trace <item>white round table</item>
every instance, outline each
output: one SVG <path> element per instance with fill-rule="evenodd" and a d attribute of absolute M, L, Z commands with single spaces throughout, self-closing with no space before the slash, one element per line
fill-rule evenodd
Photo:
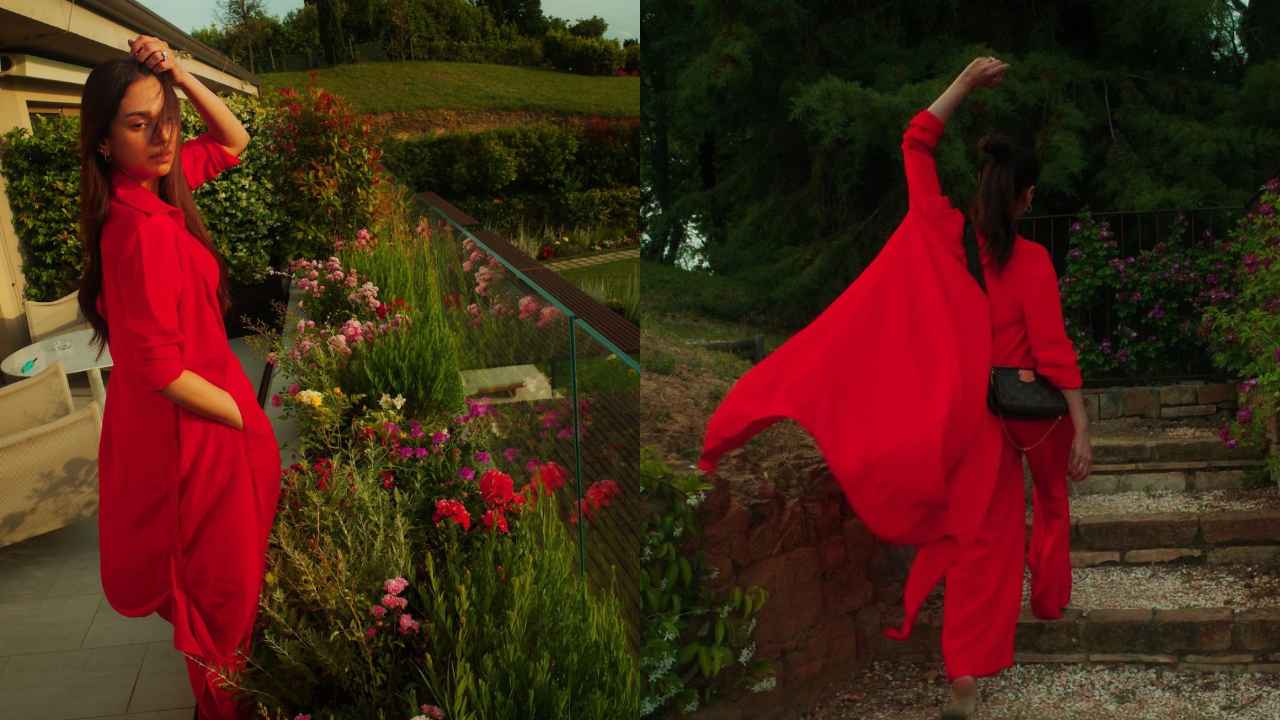
<path fill-rule="evenodd" d="M 99 413 L 105 406 L 105 391 L 99 369 L 113 366 L 109 348 L 104 347 L 101 356 L 97 355 L 96 345 L 91 344 L 94 332 L 93 328 L 83 328 L 43 338 L 14 352 L 0 362 L 0 370 L 12 377 L 29 377 L 45 369 L 55 362 L 61 361 L 66 373 L 87 372 L 94 398 L 98 403 Z"/>

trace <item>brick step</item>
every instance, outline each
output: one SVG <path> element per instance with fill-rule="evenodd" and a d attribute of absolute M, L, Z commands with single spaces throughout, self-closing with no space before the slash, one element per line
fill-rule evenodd
<path fill-rule="evenodd" d="M 1247 669 L 1280 673 L 1280 569 L 1255 567 L 1130 567 L 1075 569 L 1072 602 L 1060 620 L 1038 620 L 1025 605 L 1018 623 L 1015 645 L 1018 662 L 1131 663 L 1181 667 L 1189 669 Z M 939 657 L 941 640 L 942 586 L 928 598 L 910 639 L 902 644 L 869 631 L 876 656 L 930 658 Z M 901 607 L 895 602 L 883 608 L 883 626 L 895 626 L 901 621 Z M 1024 581 L 1024 599 L 1029 594 Z"/>

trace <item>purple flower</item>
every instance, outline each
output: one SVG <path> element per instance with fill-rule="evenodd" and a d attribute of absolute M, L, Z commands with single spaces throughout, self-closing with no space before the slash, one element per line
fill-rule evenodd
<path fill-rule="evenodd" d="M 429 453 L 428 448 L 424 447 L 417 447 L 415 450 L 417 458 L 421 458 L 426 457 Z"/>
<path fill-rule="evenodd" d="M 574 432 L 572 426 L 566 426 L 560 430 L 557 434 L 557 438 L 562 439 L 569 439 L 574 436 Z"/>
<path fill-rule="evenodd" d="M 490 462 L 490 456 L 488 452 L 481 450 L 482 451 L 477 451 L 474 455 L 476 462 L 480 464 L 486 464 Z"/>
<path fill-rule="evenodd" d="M 399 448 L 399 453 L 402 458 L 412 458 L 415 452 L 414 448 L 407 446 L 403 446 Z"/>
<path fill-rule="evenodd" d="M 520 451 L 516 448 L 512 447 L 504 450 L 503 455 L 505 460 L 509 463 L 514 463 Z"/>
<path fill-rule="evenodd" d="M 470 466 L 465 466 L 459 470 L 459 476 L 465 480 L 469 481 L 474 480 L 475 472 Z"/>
<path fill-rule="evenodd" d="M 432 439 L 433 445 L 437 446 L 442 446 L 446 441 L 448 437 L 447 433 L 443 431 L 439 431 L 432 435 Z"/>
<path fill-rule="evenodd" d="M 1237 413 L 1237 421 L 1242 424 L 1247 424 L 1252 420 L 1253 414 L 1252 408 L 1242 408 Z"/>
<path fill-rule="evenodd" d="M 1231 439 L 1226 442 L 1226 446 L 1230 449 L 1234 449 L 1238 447 L 1238 443 L 1236 439 Z"/>
<path fill-rule="evenodd" d="M 409 434 L 414 438 L 421 438 L 426 434 L 422 429 L 420 422 L 414 420 L 410 422 L 411 433 Z"/>
<path fill-rule="evenodd" d="M 1081 223 L 1078 221 L 1076 221 L 1071 224 L 1070 228 L 1072 232 L 1076 232 L 1080 231 L 1081 227 Z"/>
<path fill-rule="evenodd" d="M 535 458 L 536 459 L 530 459 L 526 464 L 526 471 L 530 473 L 534 472 L 538 469 L 540 465 L 539 461 Z"/>

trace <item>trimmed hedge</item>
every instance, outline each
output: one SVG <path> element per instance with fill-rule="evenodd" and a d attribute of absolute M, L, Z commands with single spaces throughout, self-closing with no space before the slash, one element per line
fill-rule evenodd
<path fill-rule="evenodd" d="M 523 224 L 566 226 L 595 225 L 634 227 L 639 214 L 639 123 L 629 119 L 617 123 L 594 117 L 580 126 L 544 124 L 388 142 L 384 164 L 419 192 L 430 190 L 457 203 L 492 227 L 511 229 Z"/>

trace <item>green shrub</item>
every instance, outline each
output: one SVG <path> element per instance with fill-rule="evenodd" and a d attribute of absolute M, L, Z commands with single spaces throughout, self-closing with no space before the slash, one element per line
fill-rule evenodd
<path fill-rule="evenodd" d="M 381 180 L 376 169 L 382 154 L 368 121 L 359 117 L 345 100 L 315 86 L 313 74 L 303 93 L 284 87 L 268 98 L 273 117 L 261 142 L 258 153 L 273 160 L 271 198 L 289 221 L 278 239 L 283 257 L 326 257 L 331 254 L 335 237 L 353 237 L 358 229 L 371 225 L 375 188 Z"/>
<path fill-rule="evenodd" d="M 1268 425 L 1280 411 L 1280 348 L 1275 340 L 1280 336 L 1280 193 L 1280 178 L 1272 178 L 1263 187 L 1263 193 L 1232 234 L 1228 246 L 1230 278 L 1222 278 L 1224 286 L 1235 288 L 1237 292 L 1218 294 L 1218 302 L 1205 310 L 1202 329 L 1211 339 L 1216 364 L 1244 381 L 1238 385 L 1239 405 L 1235 418 L 1220 429 L 1220 436 L 1230 449 L 1240 446 L 1266 447 Z M 1280 478 L 1280 454 L 1268 453 L 1268 470 L 1273 482 Z"/>
<path fill-rule="evenodd" d="M 463 208 L 491 229 L 511 232 L 522 226 L 577 227 L 587 226 L 615 228 L 631 235 L 639 218 L 639 123 L 591 118 L 581 126 L 537 125 L 388 142 L 386 165 L 417 192 L 432 191 Z"/>
<path fill-rule="evenodd" d="M 195 191 L 193 196 L 217 247 L 227 261 L 229 276 L 242 284 L 253 284 L 265 278 L 270 267 L 284 267 L 289 258 L 277 239 L 288 233 L 288 217 L 277 200 L 277 178 L 272 175 L 277 170 L 267 141 L 272 120 L 271 111 L 256 97 L 234 94 L 222 99 L 249 133 L 251 141 L 236 167 L 222 173 L 214 181 L 205 183 Z M 190 103 L 183 103 L 182 110 L 184 127 L 191 128 L 190 136 L 194 137 L 208 131 L 199 113 Z"/>
<path fill-rule="evenodd" d="M 1230 290 L 1230 278 L 1222 245 L 1207 231 L 1198 238 L 1187 238 L 1184 217 L 1176 217 L 1166 240 L 1133 256 L 1118 257 L 1118 243 L 1106 222 L 1095 222 L 1086 211 L 1072 224 L 1066 272 L 1060 280 L 1064 317 L 1084 375 L 1112 375 L 1136 376 L 1170 372 L 1207 371 L 1211 366 L 1204 333 L 1197 332 L 1200 315 L 1215 302 L 1215 294 Z M 1108 316 L 1114 324 L 1109 333 L 1104 325 L 1092 326 L 1089 321 Z"/>
<path fill-rule="evenodd" d="M 553 30 L 547 34 L 544 40 L 544 54 L 548 62 L 558 70 L 589 75 L 609 75 L 622 66 L 625 60 L 623 49 L 617 41 L 598 38 L 585 38 Z"/>
<path fill-rule="evenodd" d="M 641 60 L 641 46 L 639 42 L 626 45 L 625 51 L 624 69 L 630 73 L 639 73 Z"/>
<path fill-rule="evenodd" d="M 78 118 L 62 116 L 48 118 L 36 116 L 32 121 L 32 131 L 17 127 L 0 137 L 0 167 L 5 179 L 26 280 L 25 298 L 38 301 L 52 301 L 76 289 L 82 270 L 82 252 L 78 234 L 79 201 Z"/>

